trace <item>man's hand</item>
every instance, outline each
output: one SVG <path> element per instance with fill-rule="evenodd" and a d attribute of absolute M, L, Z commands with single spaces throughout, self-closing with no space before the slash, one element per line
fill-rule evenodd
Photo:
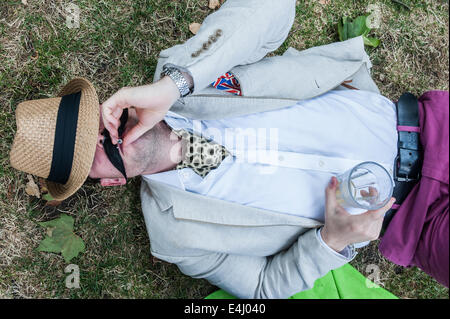
<path fill-rule="evenodd" d="M 391 198 L 389 202 L 383 207 L 377 210 L 370 210 L 358 215 L 351 215 L 340 205 L 336 202 L 336 192 L 339 181 L 333 176 L 326 190 L 325 225 L 321 232 L 322 238 L 327 245 L 338 252 L 342 251 L 347 245 L 377 239 L 380 233 L 383 221 L 384 215 L 392 206 L 395 202 L 395 198 Z"/>
<path fill-rule="evenodd" d="M 176 100 L 180 97 L 180 93 L 176 85 L 170 77 L 166 76 L 153 84 L 136 87 L 124 87 L 118 91 L 102 104 L 102 115 L 105 128 L 109 131 L 113 144 L 117 144 L 118 136 L 118 128 L 120 125 L 120 119 L 123 109 L 133 106 L 135 107 L 139 122 L 124 136 L 124 145 L 131 144 L 156 124 L 163 119 L 169 109 Z"/>

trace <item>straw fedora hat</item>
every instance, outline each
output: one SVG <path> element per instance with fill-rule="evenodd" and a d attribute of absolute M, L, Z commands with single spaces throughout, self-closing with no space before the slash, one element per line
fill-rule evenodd
<path fill-rule="evenodd" d="M 10 155 L 10 160 L 12 167 L 45 179 L 46 187 L 53 198 L 57 200 L 64 200 L 76 192 L 83 184 L 88 176 L 94 159 L 99 127 L 99 103 L 97 94 L 94 87 L 88 80 L 81 78 L 75 78 L 65 85 L 57 97 L 35 100 L 25 101 L 19 104 L 16 110 L 16 119 L 17 129 Z"/>

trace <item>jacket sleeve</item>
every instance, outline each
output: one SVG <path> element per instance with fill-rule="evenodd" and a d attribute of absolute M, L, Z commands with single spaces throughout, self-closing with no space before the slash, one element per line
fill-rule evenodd
<path fill-rule="evenodd" d="M 168 257 L 152 252 L 156 257 L 176 264 L 183 273 L 194 278 L 203 278 L 238 298 L 249 299 L 272 298 L 287 298 L 301 291 L 312 288 L 316 279 L 323 277 L 331 270 L 338 268 L 352 260 L 356 255 L 353 246 L 348 246 L 349 251 L 348 256 L 340 255 L 327 246 L 319 237 L 318 229 L 311 229 L 300 236 L 296 242 L 288 249 L 270 257 L 264 257 L 236 255 L 221 253 L 214 253 L 191 257 Z"/>
<path fill-rule="evenodd" d="M 158 80 L 163 66 L 174 66 L 191 75 L 194 82 L 194 94 L 199 92 L 220 76 L 234 67 L 259 61 L 268 53 L 277 49 L 287 37 L 295 16 L 295 0 L 227 0 L 219 10 L 210 15 L 204 20 L 198 33 L 183 44 L 174 46 L 161 52 L 155 73 L 154 80 Z"/>
<path fill-rule="evenodd" d="M 359 36 L 345 41 L 332 43 L 314 47 L 300 51 L 290 47 L 282 56 L 266 57 L 257 63 L 238 66 L 230 70 L 239 82 L 242 95 L 247 97 L 252 96 L 276 98 L 287 98 L 299 100 L 311 98 L 338 87 L 345 80 L 350 80 L 351 84 L 361 90 L 365 90 L 380 94 L 379 90 L 370 75 L 372 64 L 365 50 L 363 38 Z M 272 85 L 268 85 L 264 80 L 269 73 Z"/>

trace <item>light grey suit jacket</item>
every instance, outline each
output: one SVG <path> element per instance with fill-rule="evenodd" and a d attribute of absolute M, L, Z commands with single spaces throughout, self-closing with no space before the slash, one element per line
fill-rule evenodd
<path fill-rule="evenodd" d="M 205 19 L 199 32 L 185 43 L 161 51 L 154 80 L 158 79 L 162 66 L 172 64 L 190 73 L 194 80 L 195 89 L 194 94 L 179 100 L 172 106 L 171 110 L 187 117 L 197 119 L 217 119 L 277 109 L 292 105 L 300 100 L 318 96 L 332 89 L 347 89 L 339 85 L 346 80 L 352 80 L 352 85 L 360 89 L 380 93 L 370 76 L 371 65 L 361 37 L 346 41 L 312 48 L 302 51 L 290 48 L 281 56 L 264 58 L 266 54 L 278 48 L 287 37 L 295 16 L 295 0 L 228 0 L 220 9 Z M 311 288 L 316 280 L 332 269 L 338 268 L 351 260 L 356 255 L 352 246 L 349 258 L 336 253 L 318 239 L 316 231 L 322 225 L 319 221 L 251 207 L 212 198 L 176 189 L 165 184 L 144 179 L 141 188 L 142 208 L 151 244 L 151 253 L 158 258 L 177 265 L 184 274 L 197 278 L 202 278 L 240 298 L 286 298 L 300 291 Z M 243 96 L 226 95 L 208 85 L 229 70 L 239 79 Z"/>

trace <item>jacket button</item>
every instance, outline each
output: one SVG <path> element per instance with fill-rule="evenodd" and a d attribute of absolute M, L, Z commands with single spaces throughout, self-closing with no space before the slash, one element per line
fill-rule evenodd
<path fill-rule="evenodd" d="M 208 49 L 210 45 L 210 43 L 206 42 L 204 43 L 203 44 L 203 48 L 204 50 L 208 50 Z"/>
<path fill-rule="evenodd" d="M 210 35 L 212 36 L 209 36 L 209 41 L 214 42 L 218 41 L 217 40 L 217 39 L 214 35 Z"/>
<path fill-rule="evenodd" d="M 194 58 L 199 56 L 201 52 L 201 50 L 199 50 L 191 54 L 191 58 L 192 56 Z"/>
<path fill-rule="evenodd" d="M 216 38 L 217 37 L 220 37 L 222 35 L 223 31 L 221 29 L 217 29 L 215 33 Z"/>

